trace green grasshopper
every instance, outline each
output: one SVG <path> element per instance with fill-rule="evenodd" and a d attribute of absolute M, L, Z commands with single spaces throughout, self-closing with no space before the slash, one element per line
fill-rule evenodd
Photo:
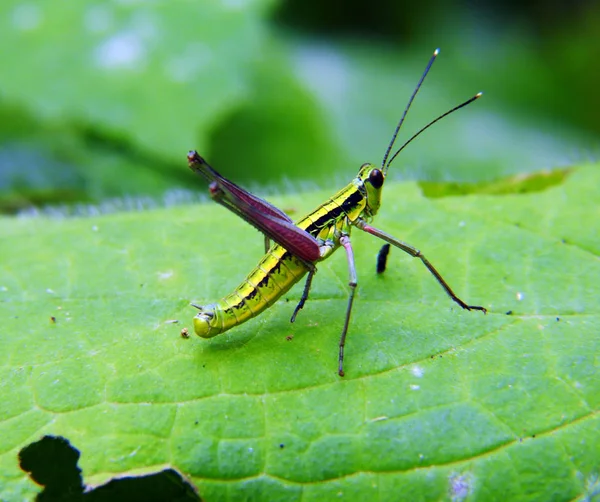
<path fill-rule="evenodd" d="M 191 169 L 208 180 L 210 194 L 213 199 L 255 227 L 265 235 L 266 254 L 255 268 L 232 293 L 215 303 L 202 306 L 192 305 L 199 310 L 193 321 L 196 334 L 204 338 L 214 337 L 258 315 L 273 304 L 308 273 L 302 296 L 291 317 L 292 323 L 308 298 L 317 263 L 327 258 L 340 247 L 345 248 L 349 273 L 349 294 L 344 323 L 339 343 L 338 374 L 344 376 L 343 364 L 345 343 L 357 284 L 357 276 L 350 236 L 352 226 L 373 235 L 421 260 L 452 300 L 465 309 L 486 312 L 485 307 L 468 305 L 457 296 L 435 268 L 418 249 L 370 225 L 380 206 L 382 188 L 390 165 L 401 151 L 420 134 L 436 122 L 480 97 L 481 92 L 443 114 L 422 128 L 390 156 L 395 141 L 410 107 L 440 50 L 436 50 L 427 65 L 406 107 L 389 144 L 380 167 L 367 163 L 363 164 L 352 182 L 295 224 L 283 211 L 264 200 L 239 187 L 219 174 L 195 150 L 188 153 L 188 164 Z"/>

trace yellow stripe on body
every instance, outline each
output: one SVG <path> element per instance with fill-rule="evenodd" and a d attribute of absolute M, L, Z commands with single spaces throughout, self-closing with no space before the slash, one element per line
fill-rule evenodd
<path fill-rule="evenodd" d="M 258 265 L 234 291 L 216 303 L 216 308 L 221 308 L 222 320 L 222 332 L 242 323 L 264 311 L 274 303 L 305 275 L 309 269 L 304 263 L 280 246 L 274 244 Z"/>
<path fill-rule="evenodd" d="M 347 219 L 353 221 L 360 216 L 364 209 L 366 204 L 366 197 L 359 189 L 359 185 L 353 182 L 342 189 L 336 194 L 300 221 L 295 225 L 305 230 L 318 239 L 333 241 L 337 248 L 339 245 L 339 232 L 343 232 L 349 233 L 351 227 L 347 223 Z"/>
<path fill-rule="evenodd" d="M 280 245 L 274 244 L 255 268 L 233 292 L 211 306 L 215 315 L 210 322 L 212 328 L 210 337 L 226 331 L 261 313 L 273 304 L 304 276 L 310 270 L 303 261 L 292 255 Z M 328 251 L 327 257 L 339 247 L 339 238 L 342 233 L 349 234 L 350 228 L 348 220 L 353 221 L 361 215 L 366 204 L 366 198 L 356 183 L 350 183 L 331 198 L 308 215 L 296 223 L 298 227 L 308 232 L 319 240 L 332 242 L 334 246 Z"/>

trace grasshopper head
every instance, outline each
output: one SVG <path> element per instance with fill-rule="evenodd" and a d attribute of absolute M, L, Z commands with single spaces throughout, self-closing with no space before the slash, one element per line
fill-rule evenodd
<path fill-rule="evenodd" d="M 218 315 L 215 310 L 213 304 L 201 307 L 197 307 L 200 311 L 194 316 L 193 321 L 195 333 L 199 336 L 205 338 L 210 338 L 216 336 L 222 332 L 219 321 Z"/>
<path fill-rule="evenodd" d="M 379 168 L 373 164 L 367 163 L 362 165 L 358 174 L 357 178 L 363 189 L 363 193 L 366 193 L 366 205 L 365 210 L 368 216 L 374 216 L 377 212 L 381 203 L 381 195 L 382 189 L 385 179 L 385 173 Z"/>

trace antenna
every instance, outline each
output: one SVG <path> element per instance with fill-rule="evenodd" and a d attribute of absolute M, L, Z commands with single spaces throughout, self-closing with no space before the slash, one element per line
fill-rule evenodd
<path fill-rule="evenodd" d="M 431 126 L 443 118 L 456 111 L 466 106 L 482 96 L 482 92 L 477 93 L 477 94 L 461 104 L 458 105 L 438 117 L 430 122 L 416 133 L 399 148 L 393 155 L 384 167 L 384 175 L 393 161 L 397 156 L 406 146 L 423 132 Z M 386 153 L 387 158 L 388 153 Z"/>
<path fill-rule="evenodd" d="M 392 149 L 405 118 L 424 80 L 437 56 L 440 51 L 438 47 L 434 52 L 425 69 L 403 113 L 385 153 L 382 163 L 382 170 L 385 174 L 391 162 L 387 162 L 388 157 Z"/>

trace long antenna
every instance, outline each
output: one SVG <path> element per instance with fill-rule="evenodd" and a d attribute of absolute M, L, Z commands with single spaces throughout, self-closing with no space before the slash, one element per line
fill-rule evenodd
<path fill-rule="evenodd" d="M 388 157 L 392 149 L 401 127 L 410 108 L 424 80 L 437 56 L 439 53 L 439 48 L 434 51 L 434 52 L 425 69 L 407 105 L 395 130 L 384 156 L 382 163 L 382 170 L 385 175 L 391 161 L 387 162 Z"/>
<path fill-rule="evenodd" d="M 482 92 L 477 93 L 477 94 L 461 104 L 458 105 L 438 117 L 430 122 L 416 133 L 401 146 L 393 155 L 384 167 L 384 175 L 390 165 L 397 156 L 406 146 L 423 132 L 431 126 L 443 118 L 452 113 L 466 106 L 482 96 Z M 387 152 L 386 155 L 387 158 Z"/>

